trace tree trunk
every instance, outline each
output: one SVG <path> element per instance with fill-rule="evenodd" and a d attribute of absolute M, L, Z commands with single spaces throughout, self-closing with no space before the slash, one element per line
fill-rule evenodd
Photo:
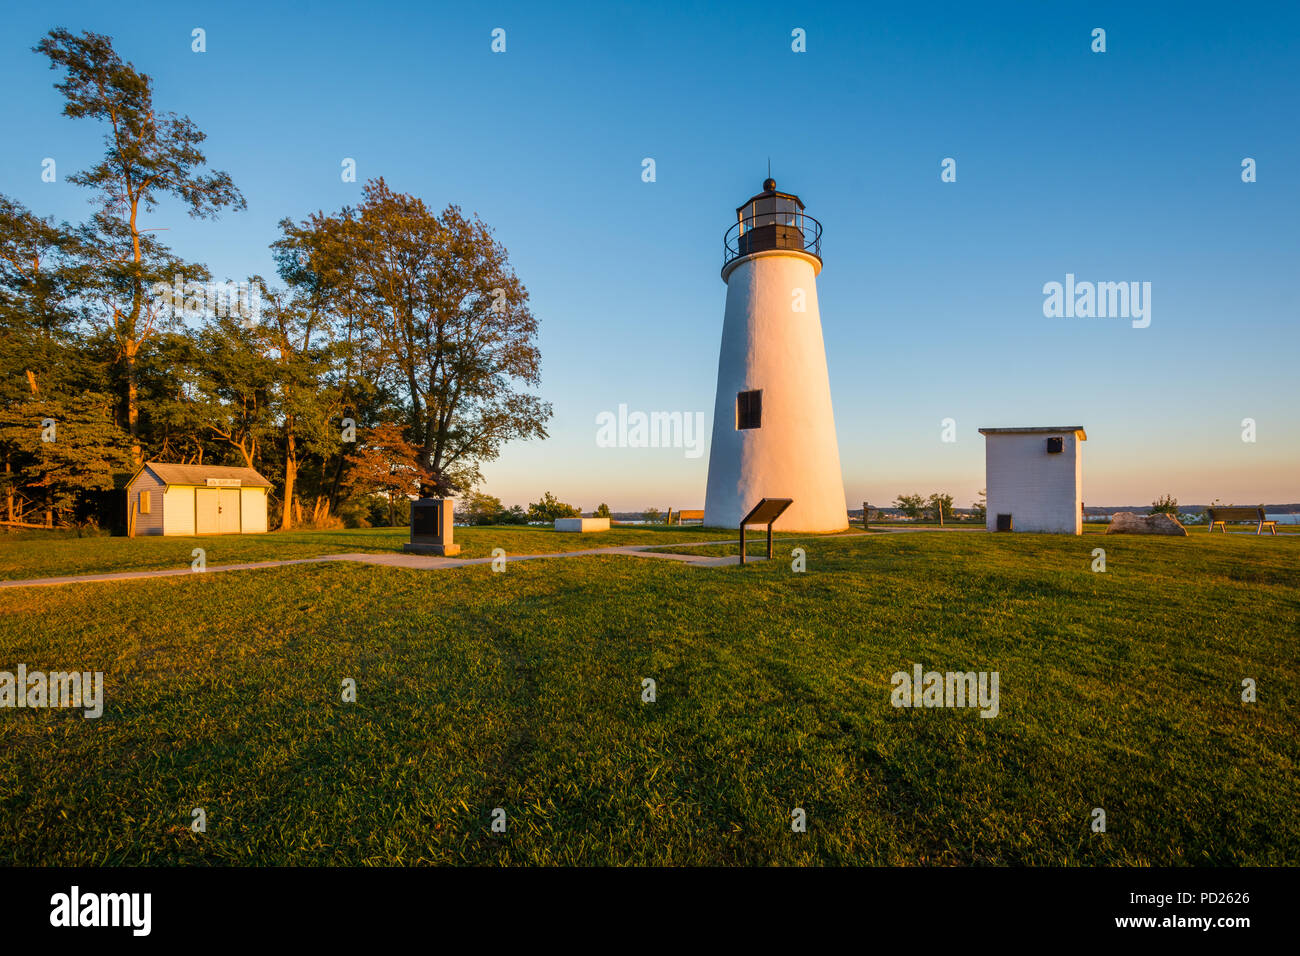
<path fill-rule="evenodd" d="M 337 510 L 339 492 L 341 487 L 341 478 L 343 474 L 346 458 L 340 450 L 337 463 L 332 480 L 328 497 L 329 509 L 333 511 Z"/>
<path fill-rule="evenodd" d="M 284 505 L 280 530 L 287 531 L 292 528 L 292 511 L 291 504 L 294 500 L 297 465 L 296 458 L 296 439 L 291 425 L 286 425 L 285 484 L 283 497 Z"/>
<path fill-rule="evenodd" d="M 133 466 L 137 468 L 143 463 L 142 450 L 139 440 L 138 384 L 136 362 L 139 345 L 135 340 L 127 340 L 124 347 L 124 355 L 126 376 L 128 429 L 131 443 L 131 455 Z"/>

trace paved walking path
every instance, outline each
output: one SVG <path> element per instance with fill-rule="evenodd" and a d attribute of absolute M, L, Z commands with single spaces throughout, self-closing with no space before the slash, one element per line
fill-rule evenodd
<path fill-rule="evenodd" d="M 307 558 L 264 561 L 212 566 L 201 572 L 194 571 L 189 566 L 159 570 L 140 570 L 0 581 L 0 589 L 182 576 L 194 574 L 260 569 L 304 564 L 342 561 L 421 570 L 435 570 L 493 563 L 494 558 L 452 558 L 393 552 L 389 553 L 339 553 Z M 739 564 L 739 556 L 707 556 L 664 552 L 658 549 L 669 547 L 700 547 L 738 543 L 736 539 L 675 543 L 660 545 L 627 545 L 558 552 L 506 555 L 507 562 L 601 555 L 621 555 L 677 561 L 695 567 L 715 567 Z M 965 529 L 915 528 L 898 528 L 824 536 L 833 540 L 887 533 L 898 533 Z M 793 537 L 775 539 L 780 543 L 824 537 L 811 535 L 810 538 Z M 766 561 L 766 557 L 748 557 L 747 562 Z"/>

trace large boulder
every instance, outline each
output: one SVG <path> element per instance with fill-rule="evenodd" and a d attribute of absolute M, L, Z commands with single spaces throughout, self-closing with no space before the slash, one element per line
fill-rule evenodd
<path fill-rule="evenodd" d="M 1121 512 L 1113 515 L 1106 534 L 1141 534 L 1187 536 L 1187 531 L 1174 516 L 1162 513 L 1147 515 L 1139 515 L 1129 512 Z"/>

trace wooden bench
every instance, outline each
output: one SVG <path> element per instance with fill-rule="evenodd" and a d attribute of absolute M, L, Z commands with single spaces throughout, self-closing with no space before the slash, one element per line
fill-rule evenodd
<path fill-rule="evenodd" d="M 672 525 L 675 517 L 675 523 L 681 525 L 684 520 L 699 520 L 702 524 L 704 517 L 704 510 L 682 510 L 675 513 L 669 508 L 667 524 Z"/>
<path fill-rule="evenodd" d="M 1209 530 L 1211 534 L 1217 524 L 1226 535 L 1226 522 L 1246 522 L 1257 523 L 1256 535 L 1260 535 L 1266 526 L 1272 534 L 1276 535 L 1276 521 L 1267 520 L 1262 506 L 1260 507 L 1207 507 L 1207 512 L 1209 523 Z"/>

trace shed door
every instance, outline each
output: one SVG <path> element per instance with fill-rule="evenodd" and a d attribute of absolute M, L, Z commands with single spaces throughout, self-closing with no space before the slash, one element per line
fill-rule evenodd
<path fill-rule="evenodd" d="M 241 532 L 240 492 L 238 488 L 222 488 L 218 490 L 219 500 L 219 518 L 220 534 L 237 534 Z"/>
<path fill-rule="evenodd" d="M 195 488 L 195 531 L 197 535 L 220 534 L 219 489 L 211 488 Z"/>

